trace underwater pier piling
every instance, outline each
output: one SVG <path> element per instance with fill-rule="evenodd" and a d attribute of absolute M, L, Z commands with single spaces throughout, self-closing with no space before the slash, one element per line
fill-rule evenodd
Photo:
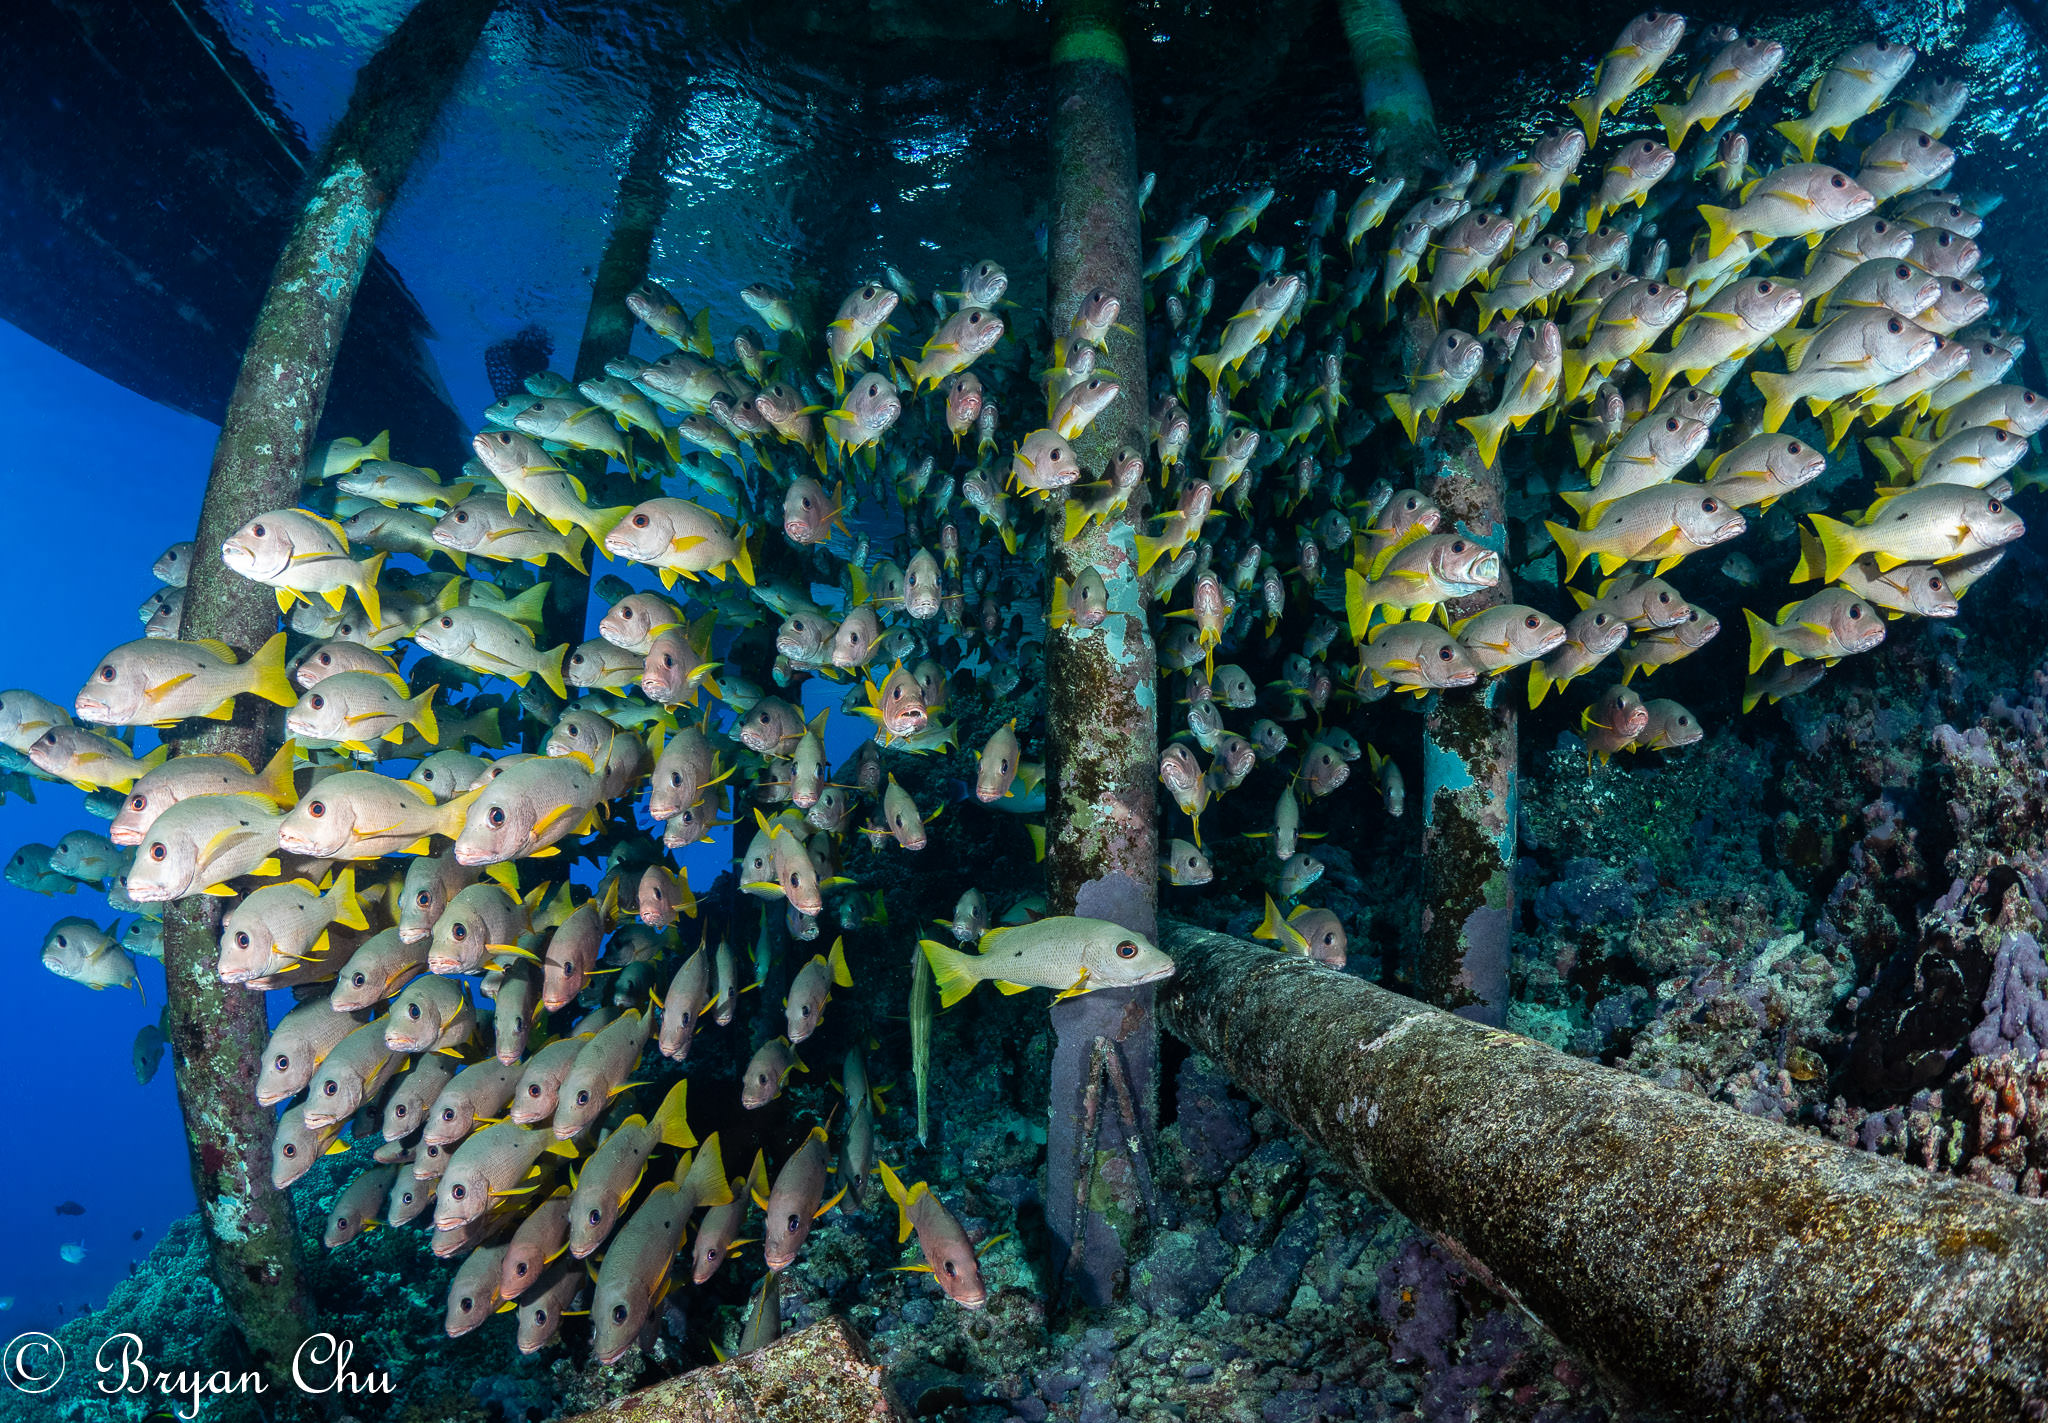
<path fill-rule="evenodd" d="M 1496 1027 L 1504 1021 L 1510 992 L 1509 973 L 1514 917 L 1518 806 L 1518 712 L 1505 677 L 1490 677 L 1471 690 L 1438 693 L 1430 698 L 1423 729 L 1421 938 L 1419 984 L 1424 1001 Z M 1504 489 L 1500 467 L 1487 468 L 1470 436 L 1447 422 L 1426 489 L 1441 510 L 1446 531 L 1455 530 L 1498 552 L 1504 566 L 1497 584 L 1445 605 L 1452 622 L 1511 599 Z"/>
<path fill-rule="evenodd" d="M 1105 582 L 1109 615 L 1097 629 L 1069 625 L 1048 633 L 1046 886 L 1050 912 L 1108 919 L 1150 937 L 1155 932 L 1158 869 L 1156 651 L 1147 623 L 1147 593 L 1138 570 L 1135 536 L 1143 512 L 1141 492 L 1134 504 L 1065 539 L 1061 509 L 1051 513 L 1052 575 L 1069 581 L 1092 567 Z M 1099 289 L 1117 296 L 1121 313 L 1102 363 L 1122 390 L 1073 446 L 1078 467 L 1098 479 L 1120 448 L 1145 449 L 1148 399 L 1135 129 L 1122 0 L 1055 0 L 1051 5 L 1051 132 L 1053 187 L 1048 259 L 1048 323 L 1061 336 L 1088 294 Z M 1144 1142 L 1156 1117 L 1157 1032 L 1149 987 L 1093 991 L 1055 1004 L 1050 1013 L 1057 1040 L 1051 1069 L 1047 1212 L 1060 1259 L 1071 1261 L 1064 1288 L 1084 1304 L 1107 1304 L 1116 1289 L 1145 1211 Z"/>
<path fill-rule="evenodd" d="M 1337 0 L 1337 7 L 1358 78 L 1366 121 L 1372 136 L 1372 152 L 1383 174 L 1399 173 L 1409 177 L 1411 189 L 1422 174 L 1447 166 L 1429 92 L 1420 72 L 1419 59 L 1410 25 L 1400 0 Z"/>
<path fill-rule="evenodd" d="M 204 496 L 180 637 L 218 639 L 246 654 L 261 646 L 277 628 L 278 608 L 271 589 L 228 572 L 216 553 L 231 534 L 260 512 L 296 504 L 343 334 L 381 222 L 493 11 L 497 0 L 420 0 L 360 72 L 345 113 L 311 169 L 310 187 L 262 304 L 226 411 Z M 216 967 L 222 900 L 194 895 L 171 903 L 165 917 L 167 1025 L 198 1202 L 223 1300 L 256 1359 L 274 1372 L 283 1368 L 311 1326 L 295 1263 L 290 1201 L 270 1184 L 273 1111 L 254 1100 L 259 1060 L 269 1032 L 264 995 L 221 982 Z M 176 752 L 235 753 L 260 766 L 280 743 L 278 718 L 245 705 L 235 717 L 176 740 Z"/>
<path fill-rule="evenodd" d="M 1572 1349 L 1626 1387 L 1690 1416 L 1868 1423 L 1975 1423 L 2048 1417 L 2048 1207 L 1835 1144 L 1434 1009 L 1299 957 L 1188 925 L 1168 924 L 1161 942 L 1178 967 L 1159 995 L 1162 1022 L 1340 1162 L 1360 1183 L 1438 1239 L 1477 1278 L 1531 1313 Z"/>

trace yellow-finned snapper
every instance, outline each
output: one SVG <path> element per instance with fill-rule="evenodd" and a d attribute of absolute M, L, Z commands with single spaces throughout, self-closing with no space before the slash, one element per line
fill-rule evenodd
<path fill-rule="evenodd" d="M 1706 492 L 1702 486 L 1674 481 L 1655 486 L 1611 503 L 1585 529 L 1573 530 L 1545 521 L 1565 558 L 1565 579 L 1570 579 L 1587 558 L 1596 556 L 1602 573 L 1614 573 L 1629 561 L 1654 562 L 1660 574 L 1693 552 L 1733 539 L 1747 526 L 1742 514 Z"/>
<path fill-rule="evenodd" d="M 880 284 L 870 283 L 857 289 L 845 298 L 827 329 L 826 342 L 837 396 L 844 396 L 846 384 L 845 375 L 856 353 L 874 358 L 874 340 L 884 329 L 900 300 L 895 292 Z"/>
<path fill-rule="evenodd" d="M 828 443 L 844 458 L 875 444 L 894 425 L 902 410 L 901 397 L 892 383 L 879 374 L 870 374 L 859 381 L 841 407 L 826 412 L 822 419 Z"/>
<path fill-rule="evenodd" d="M 1605 690 L 1595 702 L 1582 710 L 1578 726 L 1579 734 L 1591 757 L 1596 754 L 1604 762 L 1615 752 L 1628 747 L 1648 725 L 1648 713 L 1642 699 L 1626 686 L 1616 685 Z"/>
<path fill-rule="evenodd" d="M 1623 749 L 1638 753 L 1649 750 L 1672 750 L 1696 743 L 1703 738 L 1703 729 L 1690 711 L 1674 700 L 1656 699 L 1644 703 L 1645 725 Z"/>
<path fill-rule="evenodd" d="M 111 925 L 105 932 L 84 918 L 65 918 L 54 925 L 44 938 L 41 957 L 44 967 L 59 977 L 99 991 L 106 988 L 132 988 L 145 997 L 131 956 L 114 938 Z"/>
<path fill-rule="evenodd" d="M 1882 204 L 1942 179 L 1954 166 L 1956 151 L 1926 133 L 1897 127 L 1872 142 L 1861 154 L 1856 181 Z"/>
<path fill-rule="evenodd" d="M 1627 623 L 1597 603 L 1583 609 L 1567 624 L 1565 642 L 1549 659 L 1531 664 L 1529 683 L 1529 704 L 1532 709 L 1540 705 L 1552 687 L 1562 687 L 1595 668 L 1622 645 L 1628 634 Z"/>
<path fill-rule="evenodd" d="M 501 562 L 519 560 L 540 567 L 550 558 L 559 558 L 580 573 L 587 572 L 583 551 L 586 540 L 582 529 L 572 528 L 564 535 L 527 509 L 506 510 L 496 495 L 483 495 L 461 502 L 435 524 L 430 532 L 433 544 L 455 556 L 459 568 L 469 555 Z"/>
<path fill-rule="evenodd" d="M 1566 641 L 1566 627 L 1535 608 L 1512 603 L 1500 603 L 1454 622 L 1450 629 L 1473 662 L 1488 676 L 1494 676 L 1552 653 Z"/>
<path fill-rule="evenodd" d="M 722 580 L 728 568 L 751 586 L 754 572 L 743 529 L 735 533 L 723 518 L 689 501 L 660 496 L 636 506 L 605 536 L 605 547 L 616 555 L 655 569 L 666 587 L 672 587 L 679 576 L 693 581 L 704 574 Z"/>
<path fill-rule="evenodd" d="M 153 821 L 141 839 L 127 885 L 128 896 L 140 903 L 163 902 L 195 893 L 228 895 L 227 882 L 245 875 L 277 874 L 280 829 L 285 818 L 277 814 L 271 801 L 249 795 L 201 795 L 181 799 Z"/>
<path fill-rule="evenodd" d="M 1880 39 L 1859 43 L 1843 53 L 1815 84 L 1808 97 L 1809 113 L 1799 118 L 1778 123 L 1773 128 L 1791 142 L 1805 163 L 1811 163 L 1821 136 L 1825 133 L 1841 139 L 1855 121 L 1879 108 L 1915 62 L 1915 49 Z"/>
<path fill-rule="evenodd" d="M 1053 916 L 1030 924 L 992 928 L 980 939 L 980 952 L 971 955 L 930 940 L 920 942 L 945 1008 L 968 996 L 979 982 L 992 981 L 1007 994 L 1044 986 L 1063 997 L 1103 988 L 1132 987 L 1171 976 L 1173 962 L 1144 936 L 1112 922 L 1076 916 Z"/>
<path fill-rule="evenodd" d="M 1392 686 L 1419 698 L 1433 691 L 1469 686 L 1478 680 L 1481 669 L 1470 653 L 1445 629 L 1426 622 L 1411 621 L 1378 626 L 1359 647 L 1360 677 L 1377 687 Z"/>
<path fill-rule="evenodd" d="M 271 510 L 248 521 L 222 544 L 221 559 L 230 570 L 275 590 L 280 610 L 289 611 L 295 601 L 321 599 L 330 610 L 340 610 L 347 592 L 354 592 L 373 622 L 381 617 L 377 579 L 386 555 L 379 552 L 360 562 L 349 558 L 347 535 L 333 520 L 299 509 Z"/>
<path fill-rule="evenodd" d="M 980 307 L 963 307 L 941 322 L 926 342 L 917 361 L 902 360 L 901 365 L 913 396 L 928 384 L 935 387 L 947 378 L 961 373 L 996 345 L 1004 333 L 1004 322 L 991 311 Z"/>
<path fill-rule="evenodd" d="M 1430 281 L 1423 293 L 1433 315 L 1440 302 L 1455 301 L 1460 292 L 1490 269 L 1507 249 L 1515 227 L 1504 217 L 1487 209 L 1466 214 L 1449 228 L 1434 246 Z"/>
<path fill-rule="evenodd" d="M 1590 202 L 1585 220 L 1588 229 L 1598 230 L 1602 217 L 1627 204 L 1641 208 L 1646 202 L 1650 189 L 1668 175 L 1677 164 L 1674 150 L 1647 137 L 1630 142 L 1605 169 L 1601 185 Z"/>
<path fill-rule="evenodd" d="M 1607 377 L 1622 360 L 1631 360 L 1654 344 L 1682 315 L 1688 302 L 1684 288 L 1657 282 L 1632 281 L 1611 292 L 1599 305 L 1584 346 L 1565 350 L 1563 358 L 1561 398 L 1567 403 L 1575 401 L 1592 373 Z"/>
<path fill-rule="evenodd" d="M 1405 188 L 1407 180 L 1405 175 L 1396 175 L 1386 178 L 1375 178 L 1366 183 L 1345 216 L 1344 237 L 1347 252 L 1355 252 L 1359 241 L 1386 220 Z"/>
<path fill-rule="evenodd" d="M 1763 277 L 1736 281 L 1715 294 L 1677 328 L 1673 349 L 1667 355 L 1644 349 L 1634 356 L 1635 363 L 1651 377 L 1651 403 L 1660 402 L 1673 379 L 1681 376 L 1695 384 L 1723 362 L 1744 360 L 1797 320 L 1805 300 L 1801 287 Z"/>
<path fill-rule="evenodd" d="M 1551 129 L 1532 146 L 1528 157 L 1512 165 L 1509 171 L 1518 175 L 1516 188 L 1506 216 L 1519 227 L 1526 221 L 1534 219 L 1540 210 L 1546 217 L 1560 206 L 1562 191 L 1588 150 L 1587 136 L 1577 128 L 1558 126 Z"/>
<path fill-rule="evenodd" d="M 1820 576 L 1831 582 L 1842 576 L 1849 565 L 1867 554 L 1881 573 L 1905 563 L 1950 560 L 2002 546 L 2020 537 L 2026 529 L 2018 515 L 1998 496 L 1957 484 L 1914 486 L 1881 499 L 1865 511 L 1862 523 L 1853 525 L 1818 514 L 1809 516 L 1822 551 Z M 1802 561 L 1810 571 L 1813 559 Z"/>
<path fill-rule="evenodd" d="M 479 789 L 469 805 L 451 853 L 464 865 L 483 865 L 552 853 L 555 843 L 570 833 L 585 833 L 594 827 L 601 803 L 602 783 L 590 758 L 577 752 L 522 762 Z"/>
<path fill-rule="evenodd" d="M 1769 241 L 1788 237 L 1806 239 L 1810 246 L 1818 247 L 1827 232 L 1873 212 L 1877 200 L 1849 176 L 1832 167 L 1810 161 L 1781 168 L 1751 182 L 1741 190 L 1741 205 L 1733 209 L 1705 204 L 1698 209 L 1708 228 L 1708 256 L 1717 256 L 1739 235 L 1750 235 Z"/>
<path fill-rule="evenodd" d="M 1346 569 L 1345 607 L 1353 640 L 1363 639 L 1377 610 L 1390 622 L 1400 622 L 1405 615 L 1425 620 L 1439 605 L 1498 584 L 1502 570 L 1500 553 L 1464 533 L 1423 534 L 1418 524 L 1415 538 L 1390 548 L 1361 576 L 1356 569 Z"/>
<path fill-rule="evenodd" d="M 1674 414 L 1659 417 L 1654 411 L 1628 427 L 1610 450 L 1596 458 L 1589 472 L 1594 488 L 1584 491 L 1562 491 L 1559 497 L 1581 515 L 1582 525 L 1589 526 L 1604 509 L 1620 499 L 1674 479 L 1704 449 L 1710 430 L 1705 422 Z"/>
<path fill-rule="evenodd" d="M 1674 624 L 1649 629 L 1623 649 L 1620 658 L 1625 686 L 1639 670 L 1646 675 L 1692 654 L 1718 634 L 1720 627 L 1718 618 L 1697 608 L 1689 608 L 1684 618 Z"/>
<path fill-rule="evenodd" d="M 256 888 L 234 905 L 224 917 L 219 938 L 217 970 L 224 983 L 242 983 L 286 971 L 295 965 L 325 957 L 329 950 L 329 930 L 337 924 L 366 934 L 369 927 L 362 902 L 357 898 L 353 868 L 345 868 L 327 892 L 303 878 Z"/>
<path fill-rule="evenodd" d="M 1420 424 L 1463 396 L 1478 372 L 1484 357 L 1484 344 L 1468 333 L 1452 328 L 1441 331 L 1424 354 L 1412 378 L 1410 392 L 1391 392 L 1384 398 L 1413 442 L 1417 437 Z"/>
<path fill-rule="evenodd" d="M 1889 570 L 1880 570 L 1872 556 L 1864 555 L 1842 569 L 1837 581 L 1842 587 L 1870 602 L 1890 619 L 1908 615 L 1937 618 L 1955 617 L 1959 610 L 1959 591 L 1952 586 L 1939 565 L 1927 562 L 1897 564 Z M 1825 555 L 1816 536 L 1809 530 L 1801 528 L 1801 557 L 1790 579 L 1794 584 L 1819 579 L 1825 567 Z"/>
<path fill-rule="evenodd" d="M 688 1125 L 686 1111 L 687 1082 L 687 1078 L 672 1085 L 651 1119 L 635 1113 L 611 1131 L 580 1168 L 570 1197 L 567 1244 L 572 1257 L 585 1260 L 598 1250 L 613 1231 L 639 1183 L 647 1161 L 656 1147 L 664 1145 L 687 1150 L 698 1144 Z"/>
<path fill-rule="evenodd" d="M 916 1234 L 924 1265 L 897 1268 L 930 1273 L 946 1297 L 967 1309 L 981 1309 L 986 1302 L 987 1292 L 979 1270 L 976 1253 L 959 1221 L 941 1204 L 927 1183 L 921 1181 L 907 1188 L 886 1161 L 878 1164 L 885 1189 L 899 1210 L 899 1245 Z"/>
<path fill-rule="evenodd" d="M 502 676 L 523 687 L 536 674 L 557 697 L 567 696 L 561 669 L 568 650 L 566 643 L 542 653 L 529 629 L 539 627 L 549 584 L 537 584 L 510 600 L 499 603 L 459 602 L 463 590 L 459 582 L 451 579 L 438 598 L 438 611 L 415 630 L 413 639 L 422 649 L 480 673 Z"/>
<path fill-rule="evenodd" d="M 1910 320 L 1882 308 L 1850 308 L 1820 328 L 1794 336 L 1787 344 L 1787 373 L 1754 372 L 1751 379 L 1767 399 L 1761 424 L 1765 432 L 1776 433 L 1801 398 L 1816 414 L 1835 401 L 1883 386 L 1918 367 L 1934 355 L 1940 338 Z"/>
<path fill-rule="evenodd" d="M 1629 97 L 1653 77 L 1682 41 L 1687 22 L 1683 15 L 1652 10 L 1632 19 L 1597 66 L 1593 93 L 1570 100 L 1570 109 L 1580 122 L 1588 145 L 1598 138 L 1604 114 L 1619 110 Z"/>
<path fill-rule="evenodd" d="M 607 535 L 628 510 L 623 507 L 596 510 L 588 506 L 584 487 L 534 440 L 517 431 L 487 430 L 474 437 L 473 446 L 482 464 L 501 484 L 508 509 L 517 504 L 523 505 L 563 536 L 578 528 L 602 548 Z"/>
<path fill-rule="evenodd" d="M 1773 654 L 1781 652 L 1787 665 L 1805 659 L 1819 660 L 1829 665 L 1843 657 L 1866 651 L 1882 642 L 1885 636 L 1884 620 L 1862 596 L 1846 588 L 1830 587 L 1780 609 L 1775 625 L 1748 608 L 1744 611 L 1751 635 L 1748 670 L 1753 676 Z"/>
<path fill-rule="evenodd" d="M 75 708 L 81 720 L 108 725 L 168 725 L 193 715 L 223 720 L 233 717 L 236 696 L 247 693 L 286 707 L 299 700 L 285 672 L 284 633 L 279 632 L 245 662 L 232 649 L 215 641 L 185 642 L 148 638 L 125 644 L 107 653 L 76 698 Z"/>
<path fill-rule="evenodd" d="M 1753 35 L 1731 39 L 1689 83 L 1684 105 L 1655 105 L 1653 111 L 1666 130 L 1668 145 L 1675 153 L 1694 124 L 1710 131 L 1725 116 L 1746 109 L 1766 83 L 1775 75 L 1787 55 L 1782 43 Z"/>
<path fill-rule="evenodd" d="M 466 792 L 437 803 L 429 794 L 407 782 L 368 771 L 346 771 L 326 777 L 313 785 L 276 827 L 276 846 L 288 853 L 323 859 L 375 859 L 394 852 L 428 853 L 431 838 L 438 835 L 452 838 L 461 828 L 463 816 L 477 792 Z"/>
<path fill-rule="evenodd" d="M 248 794 L 262 797 L 279 810 L 288 809 L 296 800 L 293 783 L 294 744 L 286 742 L 260 772 L 252 771 L 245 759 L 236 754 L 210 755 L 189 754 L 164 763 L 133 784 L 107 831 L 114 846 L 136 847 L 150 824 L 179 800 L 202 794 Z"/>

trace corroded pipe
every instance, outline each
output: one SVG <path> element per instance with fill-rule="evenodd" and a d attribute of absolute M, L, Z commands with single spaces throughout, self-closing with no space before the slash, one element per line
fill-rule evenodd
<path fill-rule="evenodd" d="M 1072 582 L 1083 569 L 1096 569 L 1107 587 L 1109 615 L 1097 629 L 1073 625 L 1049 631 L 1047 644 L 1048 768 L 1046 871 L 1050 912 L 1105 918 L 1150 936 L 1156 926 L 1156 658 L 1134 546 L 1139 510 L 1126 510 L 1065 539 L 1061 509 L 1054 507 L 1047 524 L 1054 537 L 1050 573 Z M 1053 201 L 1049 238 L 1048 320 L 1060 336 L 1088 293 L 1100 288 L 1118 297 L 1121 315 L 1101 365 L 1115 374 L 1122 391 L 1073 446 L 1086 477 L 1100 478 L 1116 450 L 1146 448 L 1147 392 L 1135 138 L 1129 62 L 1122 35 L 1123 0 L 1056 0 L 1051 8 Z M 1148 989 L 1098 991 L 1056 1004 L 1048 1146 L 1049 1214 L 1062 1259 L 1083 1227 L 1074 1206 L 1077 1173 L 1096 1173 L 1094 1199 L 1111 1201 L 1110 1209 L 1086 1211 L 1087 1248 L 1072 1286 L 1087 1303 L 1106 1303 L 1143 1207 L 1115 1113 L 1095 1114 L 1094 1132 L 1085 1131 L 1084 1111 L 1097 1039 L 1107 1037 L 1119 1054 L 1143 1124 L 1153 1119 L 1156 1036 Z"/>
<path fill-rule="evenodd" d="M 1400 0 L 1338 0 L 1338 12 L 1353 58 L 1374 156 L 1383 170 L 1407 175 L 1412 185 L 1423 173 L 1442 169 L 1446 164 L 1428 89 L 1422 77 L 1415 42 Z"/>
<path fill-rule="evenodd" d="M 1295 956 L 1178 923 L 1162 939 L 1178 970 L 1159 995 L 1162 1022 L 1336 1158 L 1356 1180 L 1436 1237 L 1472 1272 L 1621 1383 L 1689 1416 L 1869 1423 L 1980 1423 L 2048 1417 L 2048 1208 L 1837 1145 L 1439 1011 Z"/>
<path fill-rule="evenodd" d="M 255 514 L 296 503 L 349 312 L 383 218 L 494 7 L 496 0 L 421 0 L 359 74 L 347 111 L 310 171 L 316 175 L 265 296 L 223 421 L 199 520 L 181 637 L 219 639 L 247 654 L 275 633 L 278 611 L 270 589 L 230 573 L 213 551 Z M 222 900 L 195 895 L 172 903 L 165 917 L 167 1024 L 196 1193 L 223 1299 L 257 1359 L 273 1370 L 283 1367 L 309 1330 L 309 1306 L 297 1282 L 289 1201 L 271 1185 L 272 1111 L 255 1102 L 254 1086 L 268 1029 L 263 995 L 223 984 L 215 970 Z M 246 702 L 235 718 L 176 740 L 175 752 L 235 753 L 260 766 L 279 745 L 277 719 L 249 709 Z"/>

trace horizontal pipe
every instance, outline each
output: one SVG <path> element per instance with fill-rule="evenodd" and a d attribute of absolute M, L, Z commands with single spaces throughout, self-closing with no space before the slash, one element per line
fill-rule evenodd
<path fill-rule="evenodd" d="M 1624 1386 L 1690 1416 L 1870 1423 L 1969 1423 L 2048 1418 L 2048 1207 L 1766 1122 L 1393 994 L 1299 957 L 1188 925 L 1167 924 L 1161 942 L 1178 967 L 1158 997 L 1162 1022 L 1339 1161 L 1355 1179 L 1443 1243 L 1474 1275 L 1533 1315 L 1579 1355 Z"/>

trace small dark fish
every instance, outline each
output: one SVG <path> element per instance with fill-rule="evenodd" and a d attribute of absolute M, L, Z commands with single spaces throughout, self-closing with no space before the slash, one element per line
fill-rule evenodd
<path fill-rule="evenodd" d="M 74 1201 L 67 1200 L 60 1203 L 54 1208 L 56 1214 L 67 1216 L 77 1216 L 85 1214 L 85 1207 Z"/>

